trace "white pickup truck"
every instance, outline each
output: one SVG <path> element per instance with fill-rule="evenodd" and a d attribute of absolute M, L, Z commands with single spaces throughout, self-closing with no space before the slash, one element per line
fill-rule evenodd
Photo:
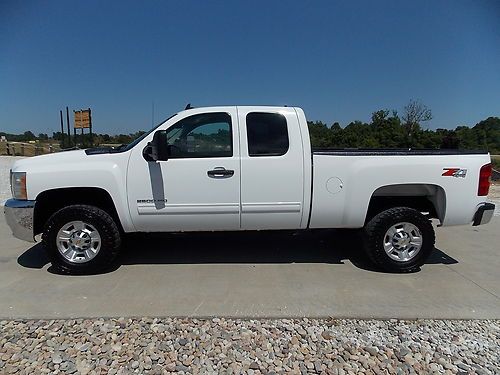
<path fill-rule="evenodd" d="M 124 233 L 139 232 L 282 230 L 300 230 L 320 228 L 363 228 L 364 248 L 374 263 L 389 272 L 409 272 L 421 266 L 434 248 L 435 235 L 430 219 L 437 219 L 440 225 L 485 224 L 491 219 L 495 206 L 487 201 L 491 170 L 490 158 L 487 152 L 459 152 L 455 150 L 312 150 L 305 114 L 299 107 L 226 106 L 184 110 L 171 117 L 137 140 L 121 147 L 68 151 L 16 161 L 11 172 L 12 199 L 5 204 L 5 214 L 14 236 L 31 242 L 39 233 L 53 265 L 62 271 L 73 273 L 92 273 L 109 266 L 118 254 Z"/>

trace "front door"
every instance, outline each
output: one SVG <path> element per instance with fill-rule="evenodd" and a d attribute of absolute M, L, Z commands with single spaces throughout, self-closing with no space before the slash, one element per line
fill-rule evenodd
<path fill-rule="evenodd" d="M 235 107 L 220 107 L 197 113 L 196 110 L 183 113 L 184 118 L 171 120 L 158 129 L 166 129 L 166 141 L 168 145 L 168 161 L 147 162 L 142 155 L 144 145 L 140 144 L 133 149 L 128 168 L 127 185 L 130 213 L 136 230 L 148 232 L 161 231 L 193 231 L 236 230 L 240 229 L 240 171 L 238 129 L 238 122 Z M 146 140 L 153 137 L 152 133 Z"/>

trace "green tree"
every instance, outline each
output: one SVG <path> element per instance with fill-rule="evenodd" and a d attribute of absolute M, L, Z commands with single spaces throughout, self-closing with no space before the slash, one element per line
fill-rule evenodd
<path fill-rule="evenodd" d="M 310 134 L 311 144 L 316 147 L 320 147 L 324 148 L 329 147 L 333 147 L 333 144 L 330 130 L 328 129 L 327 125 L 320 121 L 313 122 L 308 120 L 308 126 Z"/>
<path fill-rule="evenodd" d="M 371 125 L 373 128 L 372 132 L 374 137 L 377 141 L 377 144 L 382 148 L 400 148 L 404 142 L 404 130 L 401 124 L 401 121 L 396 111 L 380 110 L 372 113 L 372 120 Z"/>
<path fill-rule="evenodd" d="M 495 154 L 500 153 L 500 118 L 496 117 L 488 117 L 488 118 L 476 124 L 472 129 L 477 135 L 477 142 L 479 147 L 490 151 L 490 152 Z"/>
<path fill-rule="evenodd" d="M 36 140 L 36 136 L 30 131 L 27 131 L 23 133 L 22 141 L 31 141 Z"/>

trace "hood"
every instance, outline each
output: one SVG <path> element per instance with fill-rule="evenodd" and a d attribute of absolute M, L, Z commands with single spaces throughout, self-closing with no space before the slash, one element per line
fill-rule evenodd
<path fill-rule="evenodd" d="M 88 158 L 92 158 L 94 161 L 102 155 L 96 155 L 88 156 L 85 152 L 85 150 L 72 150 L 70 151 L 65 151 L 20 159 L 15 162 L 12 167 L 12 171 L 22 172 L 39 171 L 48 169 L 56 166 L 61 167 L 65 165 L 71 165 L 73 169 L 78 164 L 86 162 Z"/>
<path fill-rule="evenodd" d="M 26 172 L 35 168 L 36 169 L 40 167 L 45 167 L 49 164 L 58 164 L 71 163 L 76 161 L 81 160 L 87 157 L 84 150 L 72 150 L 70 151 L 65 151 L 26 158 L 18 160 L 14 163 L 12 167 L 12 171 Z"/>

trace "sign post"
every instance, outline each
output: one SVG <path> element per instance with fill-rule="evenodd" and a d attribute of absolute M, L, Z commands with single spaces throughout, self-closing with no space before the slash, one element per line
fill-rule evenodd
<path fill-rule="evenodd" d="M 92 123 L 91 110 L 92 109 L 88 108 L 89 116 L 89 125 L 90 141 L 90 146 L 93 146 L 93 138 L 92 127 Z"/>
<path fill-rule="evenodd" d="M 63 113 L 61 109 L 60 112 L 60 116 L 61 134 L 61 148 L 65 149 L 65 136 L 63 120 Z"/>
<path fill-rule="evenodd" d="M 69 111 L 68 107 L 66 105 L 66 117 L 67 121 L 68 139 L 68 147 L 71 147 L 71 139 L 70 128 Z M 75 142 L 75 147 L 76 145 L 76 136 L 74 140 Z"/>

